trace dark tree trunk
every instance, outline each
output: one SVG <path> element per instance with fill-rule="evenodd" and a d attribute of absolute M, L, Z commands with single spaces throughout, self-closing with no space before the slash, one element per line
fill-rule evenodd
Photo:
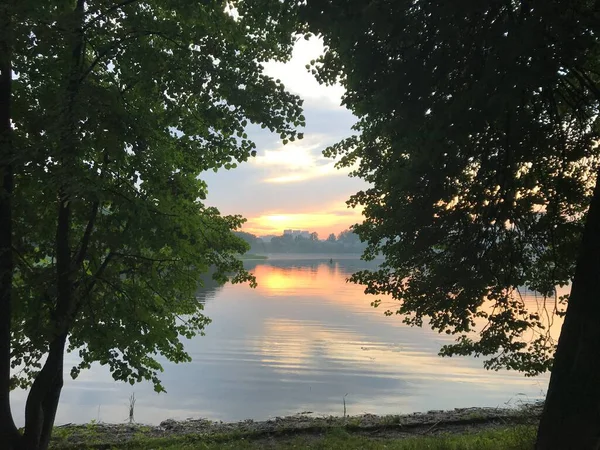
<path fill-rule="evenodd" d="M 13 273 L 12 236 L 12 214 L 11 199 L 13 187 L 13 160 L 14 152 L 12 143 L 11 114 L 12 60 L 10 40 L 11 21 L 7 4 L 0 9 L 0 442 L 8 448 L 15 448 L 20 438 L 13 419 L 10 406 L 10 354 L 12 303 L 11 297 Z"/>
<path fill-rule="evenodd" d="M 83 22 L 85 11 L 85 0 L 78 0 L 73 15 L 73 29 L 68 37 L 71 44 L 71 67 L 67 76 L 64 106 L 61 112 L 61 153 L 59 157 L 62 166 L 64 179 L 58 193 L 58 216 L 56 234 L 56 281 L 57 295 L 56 306 L 51 317 L 55 331 L 54 338 L 50 344 L 48 357 L 42 369 L 36 378 L 27 399 L 25 415 L 25 428 L 23 438 L 23 450 L 47 450 L 50 439 L 63 384 L 63 368 L 64 354 L 67 337 L 73 322 L 76 309 L 74 270 L 76 264 L 84 259 L 90 232 L 93 228 L 94 215 L 83 240 L 80 252 L 72 260 L 71 243 L 71 196 L 67 194 L 73 167 L 76 159 L 76 120 L 74 116 L 74 109 L 79 87 L 83 46 Z"/>
<path fill-rule="evenodd" d="M 27 399 L 25 414 L 25 429 L 22 437 L 14 423 L 9 403 L 10 384 L 11 298 L 12 280 L 14 265 L 12 249 L 12 216 L 11 201 L 15 151 L 12 144 L 11 111 L 11 87 L 12 83 L 9 4 L 0 2 L 0 449 L 5 450 L 44 450 L 48 447 L 63 384 L 63 370 L 64 352 L 68 333 L 74 317 L 76 306 L 74 295 L 75 284 L 73 279 L 74 269 L 70 245 L 71 212 L 70 199 L 64 193 L 67 189 L 60 191 L 56 240 L 56 273 L 57 301 L 52 317 L 55 333 L 49 345 L 48 358 L 33 384 Z M 79 86 L 83 48 L 83 24 L 85 12 L 85 0 L 77 0 L 73 15 L 73 27 L 68 38 L 71 45 L 71 69 L 67 75 L 61 139 L 63 149 L 62 160 L 67 176 L 75 155 L 75 130 L 74 105 Z M 93 224 L 94 214 L 92 219 L 75 262 L 80 263 L 84 258 Z M 70 182 L 66 176 L 65 183 Z"/>
<path fill-rule="evenodd" d="M 589 209 L 567 310 L 559 339 L 545 404 L 538 431 L 536 450 L 562 449 L 595 450 L 600 449 L 600 175 L 597 180 L 592 201 Z"/>
<path fill-rule="evenodd" d="M 44 415 L 44 422 L 41 431 L 39 448 L 44 450 L 48 448 L 50 440 L 62 389 L 63 385 L 63 366 L 64 344 L 61 353 L 61 362 L 52 384 L 47 392 L 42 404 L 42 411 Z"/>
<path fill-rule="evenodd" d="M 71 259 L 71 251 L 69 243 L 71 222 L 71 208 L 68 200 L 62 196 L 59 200 L 56 239 L 56 267 L 57 301 L 52 317 L 55 328 L 55 336 L 49 347 L 48 357 L 42 369 L 35 380 L 28 395 L 25 412 L 25 429 L 21 448 L 35 450 L 46 450 L 50 439 L 61 392 L 63 384 L 63 364 L 65 347 L 69 329 L 71 325 L 75 306 L 74 297 L 73 269 Z"/>
<path fill-rule="evenodd" d="M 30 450 L 47 450 L 50 439 L 63 382 L 63 364 L 66 335 L 57 338 L 51 345 L 47 360 L 34 382 L 28 395 L 25 413 L 25 430 L 20 448 Z"/>
<path fill-rule="evenodd" d="M 55 309 L 52 316 L 52 320 L 55 326 L 55 337 L 49 347 L 48 357 L 41 371 L 36 377 L 27 399 L 25 414 L 25 429 L 23 437 L 24 449 L 41 450 L 46 450 L 50 439 L 63 383 L 63 364 L 65 347 L 69 329 L 72 323 L 75 307 L 73 270 L 70 245 L 71 209 L 69 201 L 62 192 L 59 200 L 56 239 L 56 270 L 57 300 Z"/>

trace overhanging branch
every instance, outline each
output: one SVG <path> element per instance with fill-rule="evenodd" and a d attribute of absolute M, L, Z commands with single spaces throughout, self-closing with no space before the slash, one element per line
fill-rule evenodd
<path fill-rule="evenodd" d="M 130 4 L 132 4 L 140 0 L 126 0 L 114 5 L 103 12 L 100 12 L 100 8 L 96 9 L 96 10 L 89 13 L 90 16 L 94 16 L 84 25 L 83 29 L 85 30 L 92 26 L 96 22 L 104 18 L 111 13 L 120 9 Z"/>

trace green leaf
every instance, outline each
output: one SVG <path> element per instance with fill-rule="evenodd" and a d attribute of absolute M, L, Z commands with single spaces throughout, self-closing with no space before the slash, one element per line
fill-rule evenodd
<path fill-rule="evenodd" d="M 115 3 L 102 0 L 87 0 L 83 10 L 73 12 L 74 4 L 25 0 L 2 6 L 6 20 L 0 21 L 0 48 L 5 48 L 4 38 L 10 36 L 11 63 L 19 77 L 12 85 L 11 109 L 2 101 L 0 110 L 11 113 L 11 142 L 3 145 L 1 154 L 10 156 L 15 181 L 11 201 L 13 234 L 9 254 L 17 253 L 13 275 L 11 362 L 22 368 L 10 383 L 25 388 L 39 375 L 50 343 L 67 334 L 69 350 L 78 352 L 80 360 L 70 373 L 74 378 L 96 361 L 107 366 L 114 379 L 134 383 L 146 380 L 161 392 L 159 356 L 175 362 L 190 361 L 180 338 L 198 336 L 209 322 L 196 295 L 201 274 L 214 270 L 220 281 L 256 283 L 235 256 L 245 249 L 244 243 L 231 232 L 244 222 L 240 216 L 225 216 L 203 203 L 208 187 L 200 178 L 209 170 L 232 169 L 257 151 L 244 130 L 250 122 L 288 137 L 301 116 L 301 101 L 264 73 L 259 61 L 284 60 L 291 56 L 297 6 L 272 0 L 256 2 L 231 1 L 240 14 L 234 21 L 219 2 L 194 2 L 154 0 Z M 62 263 L 69 273 L 56 269 Z"/>
<path fill-rule="evenodd" d="M 308 65 L 320 84 L 341 84 L 345 91 L 343 102 L 358 119 L 353 128 L 357 134 L 327 148 L 323 154 L 336 159 L 336 167 L 349 169 L 368 184 L 368 188 L 353 195 L 347 204 L 363 209 L 364 220 L 353 228 L 368 247 L 363 256 L 369 260 L 381 255 L 386 259 L 377 270 L 355 272 L 350 281 L 363 285 L 370 295 L 389 295 L 398 302 L 395 311 L 407 324 L 420 326 L 425 322 L 438 331 L 457 336 L 455 342 L 442 347 L 442 355 L 486 355 L 485 367 L 520 370 L 532 376 L 551 368 L 557 338 L 549 335 L 546 314 L 564 315 L 566 302 L 556 302 L 555 313 L 521 301 L 524 288 L 539 293 L 540 303 L 555 305 L 556 288 L 573 280 L 587 212 L 600 159 L 598 112 L 600 105 L 600 40 L 591 21 L 580 20 L 598 14 L 592 2 L 552 2 L 530 9 L 525 2 L 507 2 L 504 8 L 492 2 L 465 1 L 460 3 L 399 1 L 383 3 L 354 0 L 332 0 L 326 5 L 308 2 L 302 9 L 308 30 L 324 38 L 325 54 Z"/>

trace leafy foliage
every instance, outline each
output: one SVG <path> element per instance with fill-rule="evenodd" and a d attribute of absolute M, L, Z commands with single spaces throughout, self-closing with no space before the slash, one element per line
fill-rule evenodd
<path fill-rule="evenodd" d="M 49 346 L 66 328 L 69 332 L 68 350 L 78 352 L 82 361 L 70 371 L 73 377 L 96 361 L 109 366 L 114 379 L 135 382 L 149 379 L 160 392 L 158 353 L 175 362 L 189 361 L 180 339 L 201 333 L 208 321 L 194 295 L 200 275 L 214 265 L 218 281 L 254 282 L 235 255 L 246 251 L 245 243 L 230 233 L 244 222 L 240 216 L 223 216 L 203 203 L 208 188 L 200 178 L 203 171 L 234 167 L 256 153 L 256 147 L 244 131 L 249 123 L 259 124 L 291 140 L 297 137 L 296 127 L 304 125 L 300 99 L 286 92 L 283 85 L 263 74 L 260 61 L 287 59 L 293 42 L 290 29 L 294 16 L 285 5 L 275 1 L 192 2 L 180 0 L 121 1 L 81 0 L 11 3 L 14 81 L 13 86 L 14 162 L 14 251 L 17 256 L 13 295 L 12 364 L 16 371 L 14 386 L 28 387 L 37 374 Z M 66 311 L 61 310 L 57 284 L 59 246 L 69 248 L 68 278 L 74 297 Z M 68 232 L 59 237 L 60 217 L 67 217 Z"/>
<path fill-rule="evenodd" d="M 439 331 L 457 335 L 456 343 L 442 348 L 442 355 L 466 354 L 487 355 L 487 368 L 505 367 L 535 374 L 549 369 L 556 345 L 541 314 L 562 314 L 567 298 L 557 299 L 555 288 L 572 280 L 577 252 L 598 166 L 598 108 L 600 97 L 598 8 L 594 2 L 553 0 L 544 2 L 504 1 L 414 2 L 309 0 L 303 12 L 312 32 L 323 35 L 327 53 L 312 65 L 313 74 L 323 83 L 341 82 L 347 91 L 343 101 L 360 119 L 355 128 L 358 134 L 330 147 L 325 154 L 339 158 L 338 167 L 359 166 L 352 174 L 370 182 L 371 188 L 351 196 L 349 206 L 363 205 L 365 220 L 353 229 L 369 246 L 364 255 L 368 260 L 380 252 L 387 258 L 379 270 L 358 272 L 351 280 L 365 285 L 367 294 L 388 294 L 399 301 L 398 312 L 409 325 L 429 324 Z M 520 297 L 523 287 L 543 294 L 545 311 L 532 310 Z"/>

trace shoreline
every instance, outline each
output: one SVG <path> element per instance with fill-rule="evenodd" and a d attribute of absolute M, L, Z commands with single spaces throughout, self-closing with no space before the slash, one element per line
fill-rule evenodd
<path fill-rule="evenodd" d="M 205 419 L 188 419 L 181 421 L 170 419 L 165 420 L 158 425 L 97 423 L 81 424 L 63 424 L 55 427 L 51 441 L 51 448 L 57 449 L 79 448 L 83 443 L 89 448 L 109 448 L 147 439 L 184 438 L 193 437 L 210 440 L 245 439 L 259 440 L 302 435 L 321 435 L 331 430 L 340 429 L 358 435 L 365 434 L 386 437 L 401 438 L 418 436 L 469 433 L 506 427 L 513 425 L 533 425 L 537 423 L 543 407 L 542 403 L 531 403 L 512 408 L 494 408 L 486 407 L 458 408 L 451 410 L 381 416 L 370 414 L 343 417 L 335 416 L 313 417 L 306 413 L 260 421 L 248 420 L 237 422 L 224 422 Z"/>

